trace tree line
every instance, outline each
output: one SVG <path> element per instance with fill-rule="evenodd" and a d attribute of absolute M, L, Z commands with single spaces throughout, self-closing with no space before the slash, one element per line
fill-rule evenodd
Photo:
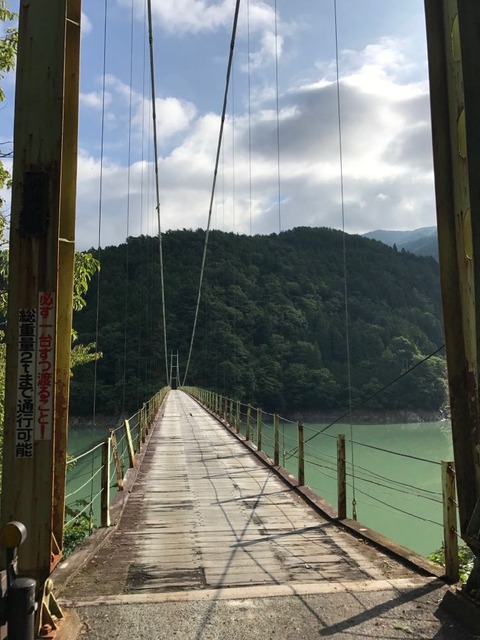
<path fill-rule="evenodd" d="M 446 402 L 445 361 L 439 354 L 414 367 L 443 344 L 438 263 L 433 259 L 395 250 L 377 241 L 324 228 L 300 228 L 266 236 L 248 236 L 211 231 L 203 291 L 187 384 L 201 386 L 284 415 L 303 411 L 340 412 L 370 396 L 396 378 L 401 379 L 368 402 L 368 409 L 419 410 L 439 411 Z M 165 232 L 162 239 L 165 290 L 168 357 L 165 364 L 158 237 L 129 238 L 125 244 L 89 251 L 101 262 L 101 271 L 86 293 L 86 307 L 73 321 L 81 343 L 95 343 L 104 356 L 95 364 L 86 364 L 72 377 L 71 410 L 74 414 L 91 414 L 94 395 L 97 412 L 113 414 L 132 411 L 166 383 L 171 351 L 178 352 L 182 381 L 193 325 L 205 231 L 182 230 Z"/>

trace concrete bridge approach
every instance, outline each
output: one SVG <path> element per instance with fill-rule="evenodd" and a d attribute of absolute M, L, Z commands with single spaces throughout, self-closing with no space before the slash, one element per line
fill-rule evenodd
<path fill-rule="evenodd" d="M 331 637 L 348 640 L 370 637 L 386 640 L 399 638 L 463 640 L 474 638 L 438 607 L 448 587 L 436 577 L 414 569 L 346 532 L 340 525 L 322 517 L 276 474 L 274 469 L 263 464 L 238 438 L 182 391 L 171 391 L 156 420 L 136 479 L 121 515 L 102 544 L 76 573 L 69 574 L 74 559 L 65 563 L 56 582 L 63 608 L 76 610 L 82 624 L 82 637 L 93 639 L 161 639 L 202 640 L 267 639 L 292 640 Z"/>

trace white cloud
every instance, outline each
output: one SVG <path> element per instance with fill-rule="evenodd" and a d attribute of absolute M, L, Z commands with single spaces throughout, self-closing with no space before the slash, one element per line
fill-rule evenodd
<path fill-rule="evenodd" d="M 153 0 L 152 5 L 152 16 L 155 22 L 169 33 L 179 37 L 188 34 L 206 34 L 226 30 L 230 32 L 233 23 L 235 0 Z M 251 40 L 250 67 L 253 71 L 272 63 L 276 55 L 281 56 L 284 48 L 285 35 L 291 33 L 294 28 L 292 24 L 283 23 L 279 11 L 276 16 L 278 37 L 275 47 L 275 15 L 274 8 L 263 0 L 251 0 L 248 12 L 246 2 L 242 5 L 239 13 L 237 37 L 246 39 L 249 32 Z M 135 0 L 136 16 L 143 21 L 145 15 L 144 0 Z M 117 0 L 121 6 L 130 6 L 130 0 Z M 240 67 L 244 72 L 248 66 L 244 64 Z"/>
<path fill-rule="evenodd" d="M 194 105 L 187 101 L 172 97 L 156 99 L 157 130 L 160 143 L 164 143 L 171 137 L 181 132 L 186 130 L 196 116 L 196 109 Z M 147 101 L 140 100 L 136 109 L 132 122 L 139 132 L 143 122 L 147 122 L 151 115 L 151 101 Z"/>
<path fill-rule="evenodd" d="M 258 50 L 251 53 L 250 56 L 250 70 L 253 71 L 266 67 L 270 62 L 274 61 L 276 57 L 280 58 L 283 51 L 284 39 L 280 34 L 276 36 L 274 32 L 266 30 L 262 35 L 260 39 L 260 46 Z M 243 66 L 244 71 L 248 66 Z"/>
<path fill-rule="evenodd" d="M 103 101 L 105 98 L 105 106 L 110 105 L 112 101 L 112 97 L 110 93 L 106 92 L 104 99 L 102 92 L 98 91 L 95 91 L 87 93 L 80 93 L 80 106 L 98 110 L 102 109 Z"/>
<path fill-rule="evenodd" d="M 206 0 L 152 0 L 152 17 L 167 30 L 175 34 L 196 33 L 203 31 L 212 31 L 231 23 L 233 16 L 234 1 L 230 0 L 223 0 L 219 2 L 210 2 Z M 143 19 L 144 13 L 144 0 L 135 0 L 137 15 Z M 118 0 L 121 5 L 130 7 L 130 0 Z"/>
<path fill-rule="evenodd" d="M 412 228 L 434 224 L 435 216 L 430 134 L 428 90 L 425 83 L 411 80 L 401 67 L 412 65 L 400 41 L 382 41 L 359 52 L 346 54 L 340 88 L 346 229 L 351 232 L 361 232 L 377 228 Z M 312 75 L 308 83 L 291 88 L 280 97 L 280 190 L 282 229 L 303 225 L 341 227 L 340 180 L 337 89 L 329 70 L 322 73 L 312 67 Z M 253 233 L 269 233 L 278 229 L 277 117 L 274 92 L 266 90 L 257 94 L 249 125 L 248 113 L 227 117 L 213 218 L 214 226 L 248 233 L 252 215 Z M 193 104 L 173 97 L 158 100 L 161 136 L 171 136 L 171 146 L 164 148 L 159 167 L 162 210 L 162 229 L 206 226 L 220 118 L 216 113 L 199 114 Z M 127 198 L 128 168 L 111 163 L 104 167 L 104 237 L 111 243 L 125 240 L 124 217 Z M 151 213 L 154 209 L 153 186 L 151 164 L 134 163 L 130 172 L 131 235 L 156 231 Z M 82 228 L 79 240 L 88 246 L 92 230 L 88 221 L 96 206 L 92 198 L 99 172 L 98 162 L 83 156 L 79 173 L 79 224 Z M 127 98 L 125 86 L 111 78 L 108 85 L 115 104 Z M 134 118 L 136 128 L 146 103 L 136 94 Z M 140 196 L 140 184 L 150 183 L 149 195 Z M 140 208 L 140 201 L 150 203 L 150 213 Z M 233 145 L 235 150 L 233 172 Z"/>
<path fill-rule="evenodd" d="M 105 85 L 107 89 L 105 93 L 105 104 L 106 108 L 105 119 L 112 131 L 115 127 L 125 134 L 125 127 L 129 128 L 130 102 L 132 131 L 138 138 L 141 134 L 142 126 L 146 128 L 151 120 L 151 101 L 130 88 L 127 84 L 112 74 L 108 74 L 105 78 Z M 160 144 L 166 143 L 170 138 L 187 129 L 197 115 L 196 107 L 188 101 L 169 96 L 170 97 L 156 99 L 157 124 L 158 139 Z M 103 101 L 103 95 L 102 90 L 79 94 L 81 107 L 98 111 L 102 109 Z"/>
<path fill-rule="evenodd" d="M 91 21 L 87 15 L 82 11 L 81 16 L 81 31 L 82 37 L 86 36 L 92 32 L 93 28 Z"/>
<path fill-rule="evenodd" d="M 360 91 L 376 95 L 387 95 L 392 99 L 406 99 L 425 94 L 427 86 L 426 81 L 418 82 L 409 82 L 410 73 L 418 66 L 406 57 L 404 50 L 406 43 L 390 38 L 383 38 L 379 43 L 368 45 L 361 53 L 348 51 L 344 52 L 342 64 L 351 70 L 344 73 L 344 82 L 350 86 L 356 87 Z"/>

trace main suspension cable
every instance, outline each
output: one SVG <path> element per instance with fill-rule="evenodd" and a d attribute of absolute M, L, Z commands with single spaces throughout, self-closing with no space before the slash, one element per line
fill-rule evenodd
<path fill-rule="evenodd" d="M 102 218 L 103 212 L 103 175 L 104 163 L 105 133 L 106 95 L 106 73 L 108 22 L 108 0 L 104 0 L 103 48 L 102 52 L 103 58 L 102 95 L 101 124 L 99 189 L 98 200 L 98 226 L 97 249 L 97 258 L 100 262 L 101 250 Z M 92 419 L 91 434 L 93 444 L 96 421 L 97 389 L 98 383 L 98 365 L 99 353 L 98 344 L 99 340 L 100 296 L 100 286 L 101 282 L 100 271 L 98 268 L 97 275 L 96 310 L 95 317 L 95 350 L 94 369 Z M 90 530 L 92 530 L 94 521 L 93 505 L 93 482 L 91 488 L 91 496 L 89 517 L 90 525 Z M 93 476 L 94 462 L 92 457 L 91 467 Z"/>
<path fill-rule="evenodd" d="M 228 99 L 229 87 L 232 69 L 240 4 L 240 0 L 236 0 L 235 12 L 234 16 L 228 63 L 227 68 L 225 88 L 222 111 L 219 135 L 216 154 L 215 164 L 206 231 L 204 247 L 202 260 L 198 293 L 194 322 L 185 372 L 183 379 L 182 386 L 184 386 L 188 375 L 195 336 L 202 293 L 207 251 L 215 193 L 218 169 L 222 144 Z"/>
<path fill-rule="evenodd" d="M 128 165 L 127 174 L 127 195 L 126 218 L 126 245 L 125 268 L 125 287 L 124 310 L 124 333 L 123 356 L 122 415 L 125 415 L 126 403 L 127 375 L 127 331 L 129 312 L 129 273 L 130 269 L 129 258 L 130 215 L 131 205 L 131 179 L 132 135 L 133 84 L 133 55 L 134 33 L 134 0 L 131 0 L 130 29 L 130 59 L 129 82 L 129 119 L 128 142 L 127 161 Z"/>
<path fill-rule="evenodd" d="M 348 291 L 348 281 L 347 258 L 345 228 L 345 204 L 344 181 L 343 141 L 342 118 L 342 110 L 340 90 L 339 56 L 338 37 L 338 22 L 337 1 L 334 0 L 334 20 L 335 42 L 336 78 L 336 86 L 339 150 L 340 181 L 342 231 L 343 266 L 344 276 L 344 299 L 345 321 L 346 350 L 347 362 L 348 394 L 349 416 L 351 416 L 352 408 L 352 390 L 349 322 Z M 353 441 L 353 425 L 350 418 L 351 465 L 352 463 L 352 516 L 353 520 L 357 520 L 356 505 L 355 478 L 354 450 Z"/>
<path fill-rule="evenodd" d="M 282 230 L 281 203 L 281 170 L 280 147 L 280 120 L 279 97 L 279 69 L 278 60 L 279 56 L 278 45 L 278 21 L 277 0 L 275 0 L 274 8 L 275 20 L 275 75 L 276 97 L 276 132 L 277 154 L 277 178 L 278 216 L 279 234 Z"/>
<path fill-rule="evenodd" d="M 250 0 L 248 0 L 247 3 L 247 69 L 248 91 L 248 154 L 249 176 L 249 227 L 250 235 L 252 235 L 252 142 L 251 119 L 252 121 L 251 112 L 251 60 L 250 31 Z"/>
<path fill-rule="evenodd" d="M 151 0 L 147 1 L 148 18 L 149 46 L 150 58 L 151 91 L 154 149 L 155 185 L 156 193 L 156 204 L 158 231 L 161 286 L 162 314 L 163 322 L 164 345 L 165 373 L 168 385 L 170 385 L 169 375 L 166 321 L 164 274 L 164 269 L 161 225 L 160 202 L 159 183 L 158 160 L 157 126 L 156 119 L 156 100 L 155 81 L 154 58 L 153 33 L 152 13 Z"/>

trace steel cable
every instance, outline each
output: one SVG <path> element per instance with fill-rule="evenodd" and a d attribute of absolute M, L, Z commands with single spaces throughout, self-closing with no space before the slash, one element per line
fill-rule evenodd
<path fill-rule="evenodd" d="M 232 70 L 239 11 L 240 5 L 240 0 L 236 0 L 235 12 L 234 17 L 227 70 L 222 112 L 219 135 L 216 154 L 212 187 L 209 208 L 207 226 L 201 266 L 197 300 L 195 315 L 187 362 L 183 379 L 182 386 L 185 386 L 189 370 L 198 319 L 200 304 L 202 296 L 203 283 L 205 270 L 209 236 L 210 232 L 217 177 L 220 158 L 228 100 L 228 94 L 231 74 Z"/>

